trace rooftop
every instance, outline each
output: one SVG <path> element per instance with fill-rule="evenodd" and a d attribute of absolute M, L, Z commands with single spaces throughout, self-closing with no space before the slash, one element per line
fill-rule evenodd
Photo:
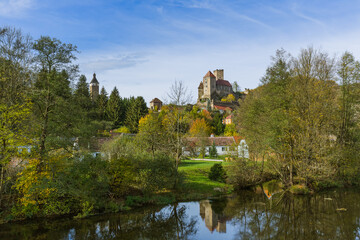
<path fill-rule="evenodd" d="M 215 75 L 210 71 L 208 71 L 206 75 L 203 77 L 214 77 L 215 79 Z"/>

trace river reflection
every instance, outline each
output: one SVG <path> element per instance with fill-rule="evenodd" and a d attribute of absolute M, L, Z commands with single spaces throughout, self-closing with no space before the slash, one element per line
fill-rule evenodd
<path fill-rule="evenodd" d="M 205 200 L 194 202 L 180 203 L 160 208 L 146 208 L 125 214 L 117 214 L 105 215 L 78 220 L 66 219 L 18 224 L 0 225 L 0 239 L 308 239 L 360 239 L 360 190 L 339 190 L 307 196 L 295 196 L 279 191 L 275 186 L 264 186 L 253 191 L 244 191 L 234 196 L 221 199 Z"/>

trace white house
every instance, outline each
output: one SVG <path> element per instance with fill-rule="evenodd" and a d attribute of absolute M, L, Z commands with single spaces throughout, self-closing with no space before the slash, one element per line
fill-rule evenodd
<path fill-rule="evenodd" d="M 187 147 L 183 149 L 185 155 L 189 156 L 192 155 L 199 155 L 201 147 L 205 147 L 206 155 L 209 155 L 210 148 L 214 145 L 216 148 L 218 156 L 225 155 L 231 155 L 235 156 L 235 155 L 240 157 L 249 158 L 248 147 L 245 140 L 240 137 L 216 137 L 210 136 L 212 137 L 192 137 L 186 138 L 187 143 Z"/>

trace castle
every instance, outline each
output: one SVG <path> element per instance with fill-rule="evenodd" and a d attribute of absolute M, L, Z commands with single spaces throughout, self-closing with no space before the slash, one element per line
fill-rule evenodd
<path fill-rule="evenodd" d="M 216 109 L 216 104 L 224 105 L 221 101 L 222 98 L 228 96 L 229 94 L 233 94 L 232 86 L 228 80 L 224 80 L 224 69 L 217 69 L 213 71 L 213 73 L 209 70 L 203 78 L 203 81 L 200 82 L 198 89 L 198 94 L 197 105 L 202 108 L 212 109 Z M 226 106 L 230 104 L 225 104 Z"/>

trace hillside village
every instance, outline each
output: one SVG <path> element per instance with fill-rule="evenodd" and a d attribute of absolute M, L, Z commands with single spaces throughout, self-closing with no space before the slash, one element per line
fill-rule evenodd
<path fill-rule="evenodd" d="M 186 108 L 197 111 L 196 113 L 206 112 L 207 114 L 214 113 L 219 113 L 221 116 L 221 123 L 224 129 L 231 126 L 233 132 L 223 132 L 211 133 L 208 137 L 192 135 L 191 134 L 186 138 L 187 144 L 183 147 L 184 155 L 189 157 L 210 156 L 213 158 L 220 156 L 237 156 L 241 153 L 242 156 L 248 158 L 249 156 L 245 139 L 239 136 L 236 132 L 236 127 L 232 120 L 233 118 L 233 112 L 239 105 L 239 100 L 245 98 L 249 91 L 247 88 L 245 92 L 240 92 L 239 89 L 234 89 L 232 85 L 229 81 L 224 79 L 224 69 L 217 69 L 212 72 L 208 71 L 204 76 L 199 85 L 197 101 L 195 104 L 188 103 Z M 120 134 L 131 134 L 128 132 L 121 133 L 116 130 L 111 130 L 108 137 L 96 137 L 97 141 L 93 142 L 90 148 L 97 152 L 93 154 L 100 154 L 101 146 L 107 141 Z M 96 102 L 99 95 L 100 84 L 94 72 L 92 79 L 89 84 L 89 90 L 92 101 Z M 153 112 L 160 112 L 163 107 L 166 107 L 160 99 L 154 97 L 149 104 L 149 110 Z M 215 149 L 216 154 L 210 154 L 212 148 Z M 201 155 L 201 144 L 205 150 Z"/>

